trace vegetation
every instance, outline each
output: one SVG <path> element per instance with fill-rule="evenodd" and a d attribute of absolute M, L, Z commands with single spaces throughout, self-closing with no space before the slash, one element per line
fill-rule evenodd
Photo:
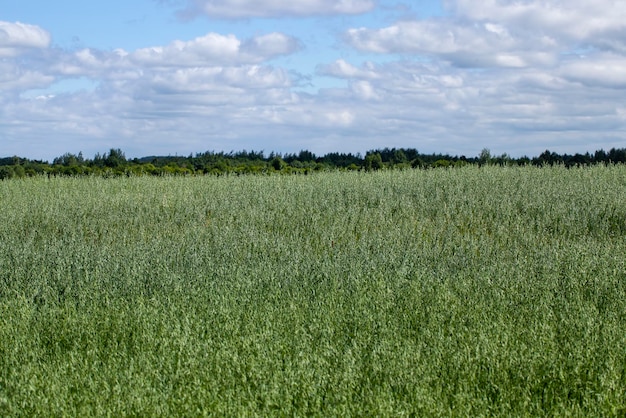
<path fill-rule="evenodd" d="M 253 416 L 525 416 L 624 416 L 626 406 L 626 165 L 561 168 L 467 166 L 452 170 L 387 170 L 375 172 L 330 172 L 307 176 L 56 178 L 39 177 L 1 182 L 0 245 L 0 416 Z"/>
<path fill-rule="evenodd" d="M 626 163 L 626 149 L 599 150 L 593 154 L 560 155 L 547 150 L 537 157 L 531 158 L 525 157 L 513 158 L 505 154 L 493 157 L 488 149 L 483 149 L 477 157 L 454 156 L 438 154 L 420 154 L 416 149 L 398 148 L 370 150 L 365 155 L 346 153 L 330 153 L 319 157 L 309 151 L 304 150 L 296 154 L 287 154 L 283 155 L 271 153 L 266 157 L 263 152 L 245 151 L 225 153 L 207 152 L 186 157 L 172 156 L 152 156 L 128 160 L 121 149 L 112 149 L 107 153 L 95 155 L 93 159 L 85 159 L 81 152 L 77 155 L 68 153 L 54 159 L 52 163 L 16 157 L 0 158 L 0 180 L 4 179 L 45 174 L 49 176 L 74 176 L 95 175 L 107 177 L 115 176 L 148 175 L 160 176 L 167 175 L 194 175 L 211 174 L 215 175 L 234 174 L 269 174 L 273 173 L 306 174 L 317 171 L 340 170 L 346 171 L 419 168 L 460 167 L 468 164 L 509 166 L 514 165 L 563 165 L 567 167 L 590 165 L 601 163 L 607 164 Z"/>

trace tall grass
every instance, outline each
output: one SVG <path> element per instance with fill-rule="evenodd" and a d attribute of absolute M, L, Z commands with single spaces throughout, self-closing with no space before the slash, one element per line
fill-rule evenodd
<path fill-rule="evenodd" d="M 445 170 L 362 173 L 325 173 L 309 176 L 82 179 L 32 179 L 0 182 L 0 416 L 92 416 L 305 415 L 328 416 L 625 415 L 626 403 L 626 166 L 579 168 L 466 168 Z"/>

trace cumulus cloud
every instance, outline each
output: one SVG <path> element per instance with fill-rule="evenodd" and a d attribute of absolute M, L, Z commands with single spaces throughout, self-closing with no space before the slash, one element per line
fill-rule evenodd
<path fill-rule="evenodd" d="M 242 102 L 247 102 L 258 98 L 254 91 L 259 91 L 265 89 L 282 89 L 289 88 L 291 84 L 288 74 L 283 70 L 270 67 L 253 65 L 255 66 L 190 68 L 164 72 L 157 72 L 143 78 L 138 82 L 130 80 L 124 88 L 134 91 L 134 97 L 152 100 L 170 100 L 172 95 L 188 96 L 182 99 L 193 101 L 195 97 L 208 102 L 217 100 L 223 102 L 226 97 L 230 100 L 235 96 L 242 96 L 235 101 Z"/>
<path fill-rule="evenodd" d="M 385 101 L 425 110 L 428 103 L 447 116 L 445 122 L 434 114 L 432 118 L 449 127 L 462 121 L 468 126 L 457 126 L 467 137 L 476 136 L 488 146 L 495 134 L 509 139 L 509 152 L 514 151 L 517 138 L 524 137 L 519 143 L 537 150 L 555 144 L 570 150 L 583 146 L 592 131 L 597 139 L 616 142 L 624 132 L 623 111 L 618 105 L 626 85 L 626 9 L 618 2 L 607 0 L 592 2 L 572 0 L 531 0 L 527 1 L 491 0 L 478 4 L 469 0 L 449 0 L 446 4 L 449 15 L 439 18 L 406 20 L 381 28 L 353 28 L 346 31 L 344 38 L 348 44 L 361 51 L 391 56 L 400 55 L 431 63 L 415 65 L 405 60 L 376 69 L 378 76 L 368 78 L 367 92 L 374 92 Z M 354 64 L 336 62 L 323 68 L 326 75 L 354 80 L 364 80 Z M 353 81 L 350 87 L 356 98 L 372 97 L 358 89 Z"/>
<path fill-rule="evenodd" d="M 362 122 L 374 125 L 373 129 L 392 128 L 402 132 L 413 128 L 423 138 L 432 138 L 438 132 L 459 151 L 476 139 L 484 146 L 503 149 L 515 153 L 516 148 L 534 149 L 536 153 L 555 144 L 570 152 L 588 146 L 584 141 L 597 140 L 615 144 L 625 132 L 623 107 L 618 106 L 626 84 L 625 8 L 614 1 L 601 1 L 596 4 L 579 1 L 489 1 L 479 4 L 467 0 L 447 1 L 448 13 L 445 17 L 405 20 L 379 28 L 363 27 L 348 29 L 344 34 L 344 41 L 360 51 L 398 60 L 363 71 L 365 66 L 340 60 L 318 67 L 322 75 L 348 80 L 348 92 L 367 109 L 378 109 Z M 439 129 L 419 123 L 423 116 Z M 390 108 L 380 109 L 384 102 Z"/>
<path fill-rule="evenodd" d="M 312 52 L 312 47 L 285 33 L 273 32 L 246 38 L 217 33 L 136 50 L 62 49 L 50 47 L 49 35 L 33 26 L 12 24 L 0 37 L 0 99 L 4 136 L 28 141 L 28 150 L 47 149 L 47 159 L 75 149 L 71 141 L 86 138 L 93 142 L 79 146 L 88 155 L 119 145 L 130 155 L 185 153 L 205 150 L 260 149 L 288 152 L 306 148 L 318 153 L 337 151 L 364 151 L 381 146 L 414 147 L 424 152 L 446 152 L 458 155 L 476 155 L 486 147 L 497 153 L 537 155 L 547 148 L 560 152 L 580 152 L 622 145 L 626 132 L 626 108 L 622 103 L 626 82 L 625 13 L 616 1 L 600 0 L 594 4 L 580 0 L 488 0 L 479 4 L 466 0 L 448 0 L 444 17 L 396 21 L 364 19 L 352 28 L 344 27 L 343 44 L 328 46 L 323 61 Z M 361 13 L 374 6 L 374 1 L 344 1 L 309 0 L 300 2 L 204 1 L 188 2 L 190 14 L 227 17 L 284 16 Z M 96 87 L 54 95 L 44 89 L 54 82 L 78 78 L 91 79 Z M 60 141 L 52 148 L 40 132 L 53 132 Z M 294 72 L 310 79 L 312 86 L 300 86 Z M 354 23 L 354 18 L 335 21 Z"/>
<path fill-rule="evenodd" d="M 564 62 L 560 69 L 560 74 L 567 79 L 578 82 L 593 87 L 602 87 L 622 89 L 626 89 L 626 57 L 620 55 L 608 54 L 597 54 L 590 57 L 582 57 Z"/>
<path fill-rule="evenodd" d="M 46 48 L 50 45 L 51 39 L 50 34 L 38 26 L 26 24 L 18 22 L 12 23 L 10 22 L 0 21 L 0 57 L 10 57 L 18 55 L 31 49 L 37 49 Z"/>
<path fill-rule="evenodd" d="M 353 28 L 346 32 L 345 39 L 352 46 L 362 51 L 380 53 L 420 54 L 439 57 L 459 66 L 470 67 L 526 67 L 538 65 L 549 66 L 557 63 L 559 54 L 573 52 L 585 48 L 622 53 L 626 53 L 626 9 L 621 3 L 610 0 L 601 0 L 593 2 L 582 0 L 535 0 L 522 2 L 514 0 L 487 0 L 479 4 L 469 0 L 447 0 L 446 6 L 450 14 L 442 18 L 404 21 L 382 28 Z"/>
<path fill-rule="evenodd" d="M 323 75 L 349 79 L 355 78 L 360 79 L 376 78 L 379 76 L 375 68 L 375 65 L 371 62 L 364 63 L 360 69 L 342 59 L 340 59 L 331 64 L 326 64 L 318 66 L 317 71 L 319 74 Z"/>
<path fill-rule="evenodd" d="M 36 70 L 31 70 L 19 67 L 13 63 L 4 62 L 0 61 L 0 90 L 6 93 L 9 92 L 22 91 L 32 89 L 48 87 L 55 79 L 54 77 Z"/>
<path fill-rule="evenodd" d="M 288 55 L 293 53 L 300 49 L 300 43 L 294 38 L 278 32 L 273 32 L 273 33 L 257 36 L 245 41 L 241 45 L 241 52 L 247 56 L 263 60 L 283 55 Z"/>
<path fill-rule="evenodd" d="M 380 53 L 421 54 L 441 57 L 461 67 L 525 67 L 539 63 L 552 63 L 555 59 L 555 43 L 546 37 L 531 40 L 513 35 L 504 25 L 496 23 L 463 22 L 443 19 L 422 21 L 405 21 L 380 29 L 358 28 L 350 29 L 345 33 L 345 38 L 349 44 L 362 51 Z"/>
<path fill-rule="evenodd" d="M 198 67 L 216 65 L 231 65 L 260 63 L 282 55 L 288 55 L 298 50 L 299 44 L 297 40 L 284 34 L 276 32 L 262 35 L 243 41 L 232 35 L 223 35 L 216 33 L 211 33 L 190 41 L 176 41 L 166 46 L 159 46 L 139 49 L 129 54 L 124 54 L 123 58 L 128 59 L 137 65 L 151 67 Z"/>
<path fill-rule="evenodd" d="M 612 0 L 598 0 L 594 1 L 580 0 L 537 0 L 521 2 L 517 0 L 485 0 L 479 4 L 470 0 L 451 0 L 446 2 L 448 8 L 458 15 L 473 21 L 491 21 L 495 19 L 531 31 L 538 31 L 556 36 L 579 40 L 592 40 L 592 38 L 617 31 L 623 31 L 626 27 L 626 9 L 621 2 Z"/>
<path fill-rule="evenodd" d="M 177 66 L 181 65 L 190 66 L 213 64 L 224 60 L 232 62 L 240 56 L 239 51 L 241 43 L 234 35 L 223 35 L 211 33 L 204 36 L 188 42 L 176 41 L 165 47 L 160 46 L 140 49 L 134 52 L 131 59 L 139 64 L 151 66 Z"/>
<path fill-rule="evenodd" d="M 82 148 L 88 153 L 103 148 L 96 144 L 115 138 L 124 141 L 145 136 L 158 143 L 171 141 L 182 131 L 189 135 L 189 146 L 184 148 L 196 151 L 206 149 L 201 139 L 214 137 L 224 140 L 224 131 L 258 133 L 258 126 L 272 122 L 271 113 L 275 116 L 282 113 L 270 108 L 289 106 L 298 101 L 298 96 L 291 92 L 292 77 L 286 69 L 268 65 L 268 61 L 276 57 L 291 54 L 300 48 L 299 41 L 282 33 L 272 32 L 247 39 L 213 33 L 187 41 L 174 41 L 167 45 L 128 51 L 122 49 L 102 50 L 91 48 L 68 50 L 49 48 L 26 59 L 10 57 L 0 61 L 0 100 L 3 118 L 13 121 L 6 134 L 30 143 L 29 149 L 46 149 L 62 153 L 70 149 L 72 140 L 91 138 L 93 145 Z M 93 80 L 92 88 L 50 94 L 46 89 L 56 83 L 82 79 Z M 64 139 L 53 146 L 44 147 L 36 133 L 51 132 Z M 18 44 L 13 35 L 11 47 Z M 178 152 L 173 148 L 165 152 Z M 29 49 L 39 44 L 31 43 Z"/>
<path fill-rule="evenodd" d="M 242 40 L 233 35 L 224 35 L 216 33 L 210 33 L 189 41 L 176 40 L 165 46 L 157 46 L 138 49 L 134 51 L 127 51 L 120 49 L 105 51 L 92 48 L 86 48 L 75 51 L 57 51 L 53 59 L 47 64 L 49 71 L 64 77 L 88 77 L 107 80 L 135 80 L 155 72 L 175 72 L 181 69 L 221 69 L 225 67 L 252 66 L 261 64 L 279 56 L 292 54 L 300 48 L 299 41 L 284 34 L 275 32 Z"/>
<path fill-rule="evenodd" d="M 38 26 L 15 22 L 15 23 L 0 21 L 0 99 L 3 91 L 6 94 L 12 94 L 23 90 L 46 87 L 55 80 L 54 76 L 50 74 L 42 55 L 50 46 L 51 38 L 49 33 Z"/>
<path fill-rule="evenodd" d="M 324 15 L 347 14 L 361 14 L 372 10 L 375 5 L 374 0 L 301 0 L 297 1 L 289 0 L 267 0 L 260 2 L 256 0 L 189 0 L 187 6 L 178 13 L 183 18 L 188 19 L 203 15 L 213 18 L 232 18 L 271 17 Z"/>

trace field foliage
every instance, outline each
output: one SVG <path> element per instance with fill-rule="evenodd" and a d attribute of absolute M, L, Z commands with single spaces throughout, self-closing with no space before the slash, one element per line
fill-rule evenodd
<path fill-rule="evenodd" d="M 625 165 L 565 169 L 561 167 L 466 167 L 454 169 L 327 173 L 304 176 L 73 178 L 36 178 L 0 182 L 0 416 L 194 416 L 210 414 L 228 416 L 477 416 L 481 415 L 624 416 L 626 409 L 626 171 Z"/>

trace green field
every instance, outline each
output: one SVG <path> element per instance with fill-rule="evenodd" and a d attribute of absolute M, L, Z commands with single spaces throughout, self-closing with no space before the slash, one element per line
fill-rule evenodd
<path fill-rule="evenodd" d="M 624 416 L 626 412 L 626 165 L 581 168 L 483 167 L 470 166 L 454 169 L 321 173 L 309 176 L 269 176 L 162 178 L 35 178 L 0 182 L 0 416 L 484 416 Z"/>

